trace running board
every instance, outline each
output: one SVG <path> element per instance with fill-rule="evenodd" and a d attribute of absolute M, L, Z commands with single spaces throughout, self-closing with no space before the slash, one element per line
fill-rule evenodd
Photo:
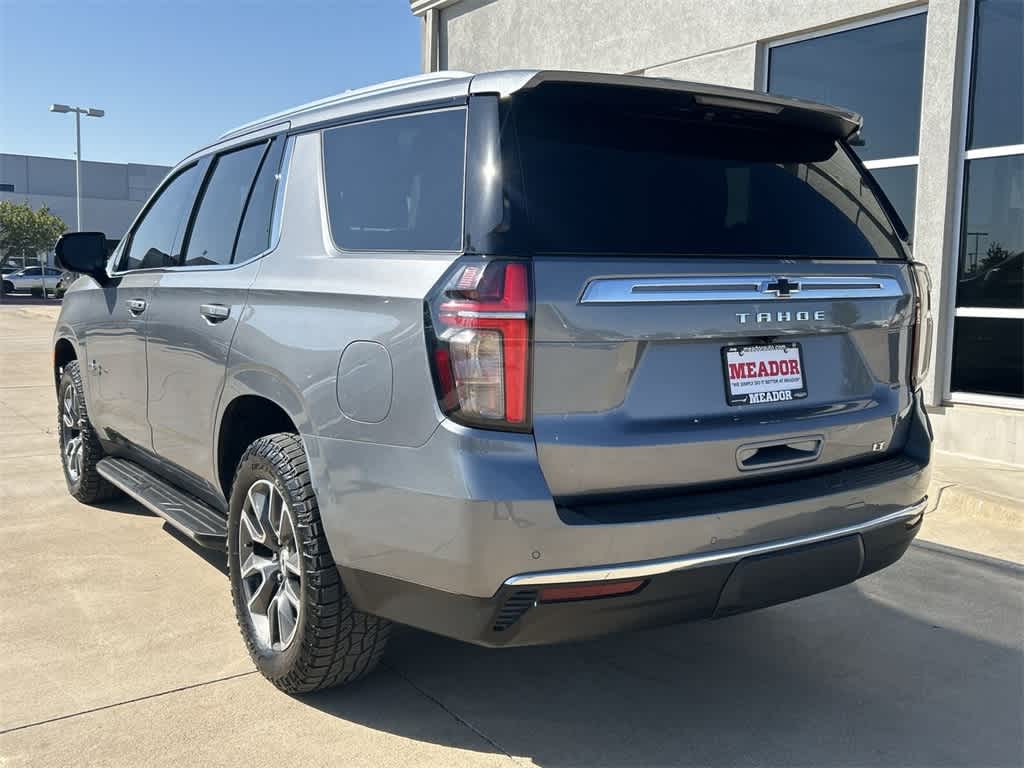
<path fill-rule="evenodd" d="M 178 489 L 166 481 L 135 463 L 125 459 L 108 457 L 97 462 L 97 470 L 100 475 L 154 513 L 163 518 L 177 530 L 203 547 L 224 550 L 228 530 L 224 516 L 192 496 Z"/>

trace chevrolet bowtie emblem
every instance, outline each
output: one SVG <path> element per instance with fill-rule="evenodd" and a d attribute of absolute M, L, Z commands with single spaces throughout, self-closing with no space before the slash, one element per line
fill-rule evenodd
<path fill-rule="evenodd" d="M 777 278 L 765 286 L 763 292 L 768 293 L 772 293 L 778 297 L 785 298 L 800 292 L 801 287 L 799 282 L 791 281 L 783 277 L 784 278 Z"/>

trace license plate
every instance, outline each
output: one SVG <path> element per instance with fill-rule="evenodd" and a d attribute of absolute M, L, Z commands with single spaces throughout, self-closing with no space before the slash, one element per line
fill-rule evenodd
<path fill-rule="evenodd" d="M 785 402 L 807 397 L 800 344 L 794 343 L 778 344 L 731 346 L 722 348 L 722 353 L 727 403 L 731 406 Z"/>

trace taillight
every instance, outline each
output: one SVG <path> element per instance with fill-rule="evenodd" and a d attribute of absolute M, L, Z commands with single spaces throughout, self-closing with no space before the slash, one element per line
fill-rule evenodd
<path fill-rule="evenodd" d="M 460 263 L 439 292 L 428 301 L 428 337 L 436 390 L 442 410 L 453 419 L 465 424 L 517 430 L 529 430 L 528 404 L 530 275 L 529 263 L 516 261 L 465 261 Z"/>
<path fill-rule="evenodd" d="M 913 262 L 909 265 L 914 287 L 911 350 L 911 365 L 910 372 L 911 386 L 915 389 L 921 385 L 930 365 L 932 332 L 933 324 L 931 305 L 931 283 L 929 271 L 923 263 Z"/>

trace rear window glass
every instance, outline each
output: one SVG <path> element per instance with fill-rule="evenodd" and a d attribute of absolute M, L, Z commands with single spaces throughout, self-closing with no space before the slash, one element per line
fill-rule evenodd
<path fill-rule="evenodd" d="M 460 108 L 371 121 L 326 130 L 323 135 L 323 150 L 330 225 L 335 243 L 344 250 L 409 250 L 452 251 L 461 248 L 465 144 L 465 110 Z"/>
<path fill-rule="evenodd" d="M 532 250 L 549 253 L 665 254 L 840 258 L 901 257 L 898 239 L 880 201 L 844 148 L 831 138 L 777 127 L 761 114 L 747 118 L 683 108 L 677 98 L 631 94 L 595 96 L 593 89 L 552 90 L 520 97 L 512 110 L 515 140 L 506 117 L 502 144 L 518 146 L 518 159 L 506 152 L 505 164 L 517 163 L 522 172 L 508 174 L 507 197 L 527 219 Z"/>

